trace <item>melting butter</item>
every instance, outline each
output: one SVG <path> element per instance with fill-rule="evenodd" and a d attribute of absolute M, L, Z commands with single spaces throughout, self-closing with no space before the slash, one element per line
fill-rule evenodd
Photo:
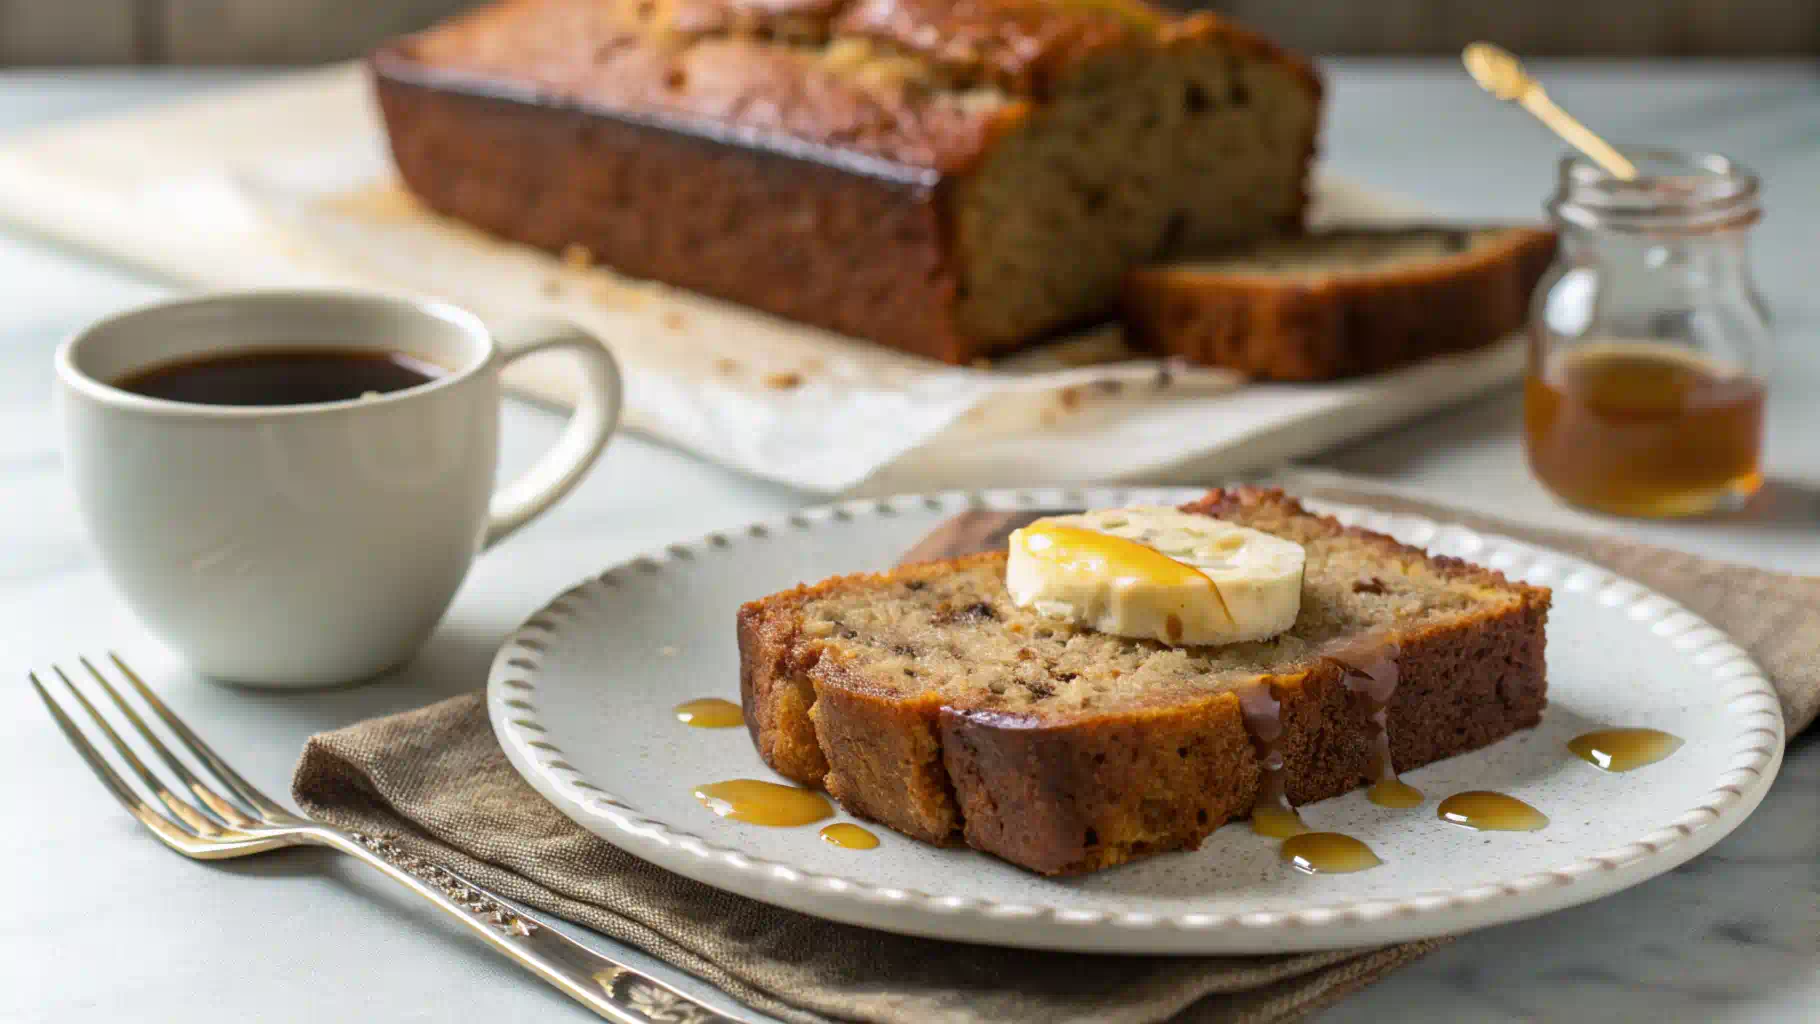
<path fill-rule="evenodd" d="M 1016 535 L 1026 554 L 1035 559 L 1058 563 L 1066 569 L 1083 575 L 1121 580 L 1135 580 L 1166 587 L 1187 586 L 1206 589 L 1217 598 L 1218 592 L 1210 578 L 1198 569 L 1137 541 L 1094 530 L 1039 521 L 1018 531 Z"/>

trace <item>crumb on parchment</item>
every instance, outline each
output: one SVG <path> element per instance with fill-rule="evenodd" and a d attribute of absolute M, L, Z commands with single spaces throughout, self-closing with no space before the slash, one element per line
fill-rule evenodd
<path fill-rule="evenodd" d="M 725 356 L 714 359 L 715 370 L 724 375 L 732 375 L 738 373 L 742 365 L 735 359 Z"/>
<path fill-rule="evenodd" d="M 801 386 L 803 382 L 802 374 L 792 371 L 772 372 L 764 375 L 762 382 L 766 387 L 778 390 L 791 390 Z"/>

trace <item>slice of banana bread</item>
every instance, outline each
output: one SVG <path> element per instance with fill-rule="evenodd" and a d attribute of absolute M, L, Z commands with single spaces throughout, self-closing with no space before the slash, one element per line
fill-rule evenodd
<path fill-rule="evenodd" d="M 1530 227 L 1458 227 L 1434 225 L 1393 228 L 1347 228 L 1257 241 L 1213 252 L 1206 259 L 1183 259 L 1140 267 L 1127 275 L 1122 308 L 1129 338 L 1141 347 L 1200 364 L 1232 368 L 1267 380 L 1317 380 L 1379 372 L 1450 352 L 1465 351 L 1495 342 L 1526 323 L 1530 295 L 1552 258 L 1556 242 L 1552 232 Z"/>
<path fill-rule="evenodd" d="M 1550 594 L 1456 559 L 1439 557 L 1308 512 L 1280 491 L 1243 488 L 1212 493 L 1185 508 L 1294 540 L 1307 550 L 1302 610 L 1294 628 L 1273 640 L 1212 648 L 1180 648 L 1070 628 L 1013 606 L 1004 588 L 1002 551 L 835 578 L 747 603 L 738 614 L 742 693 L 748 725 L 763 759 L 787 778 L 824 788 L 850 811 L 928 842 L 969 845 L 1045 875 L 1075 873 L 1116 865 L 1149 853 L 1195 847 L 1213 828 L 1248 813 L 1259 797 L 1263 767 L 1239 700 L 1248 688 L 1264 687 L 1280 706 L 1282 777 L 1289 799 L 1297 804 L 1338 795 L 1372 778 L 1377 710 L 1385 710 L 1394 767 L 1404 770 L 1483 746 L 1538 721 L 1545 703 L 1544 626 Z M 1396 644 L 1398 684 L 1375 708 L 1325 652 L 1366 639 Z"/>

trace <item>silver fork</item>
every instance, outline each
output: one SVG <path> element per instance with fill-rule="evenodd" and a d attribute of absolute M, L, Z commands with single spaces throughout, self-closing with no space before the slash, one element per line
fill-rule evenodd
<path fill-rule="evenodd" d="M 454 917 L 502 953 L 605 1018 L 623 1024 L 741 1024 L 698 1003 L 672 987 L 572 941 L 540 919 L 510 906 L 501 898 L 434 863 L 406 852 L 389 838 L 340 829 L 301 818 L 273 802 L 227 764 L 164 704 L 117 655 L 109 654 L 113 664 L 220 789 L 213 788 L 179 759 L 86 656 L 79 662 L 179 783 L 174 789 L 146 765 L 60 667 L 51 668 L 119 758 L 163 807 L 146 802 L 117 772 L 108 758 L 34 672 L 29 679 L 70 741 L 110 792 L 165 845 L 189 858 L 207 860 L 248 856 L 287 846 L 326 846 L 361 860 Z"/>

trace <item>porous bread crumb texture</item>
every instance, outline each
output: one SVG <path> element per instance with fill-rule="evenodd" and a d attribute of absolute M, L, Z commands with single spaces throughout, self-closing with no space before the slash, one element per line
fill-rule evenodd
<path fill-rule="evenodd" d="M 1125 278 L 1123 309 L 1127 337 L 1139 347 L 1202 365 L 1225 367 L 1266 379 L 1319 380 L 1385 371 L 1439 355 L 1476 349 L 1505 337 L 1527 322 L 1530 296 L 1554 256 L 1554 234 L 1532 227 L 1472 228 L 1413 226 L 1401 228 L 1330 230 L 1294 239 L 1271 239 L 1190 251 L 1178 259 L 1135 268 Z"/>
<path fill-rule="evenodd" d="M 604 264 L 960 365 L 1113 312 L 1124 271 L 1174 246 L 1219 244 L 1299 227 L 1317 127 L 1321 84 L 1308 63 L 1210 14 L 1176 17 L 1142 3 L 1029 0 L 814 0 L 783 5 L 743 0 L 507 0 L 383 49 L 374 59 L 377 88 L 396 162 L 407 185 L 433 209 L 553 252 L 581 244 Z M 878 169 L 829 164 L 828 153 L 883 161 Z M 823 155 L 779 155 L 779 140 L 823 147 Z"/>
<path fill-rule="evenodd" d="M 1371 710 L 1318 653 L 1326 645 L 1369 637 L 1395 638 L 1402 678 L 1389 710 L 1394 762 L 1402 770 L 1484 745 L 1538 720 L 1545 700 L 1543 637 L 1548 591 L 1507 582 L 1501 575 L 1308 514 L 1278 491 L 1219 491 L 1190 507 L 1299 542 L 1308 550 L 1302 613 L 1292 631 L 1270 642 L 1183 649 L 1071 629 L 1011 606 L 1002 586 L 1003 554 L 991 553 L 827 581 L 750 603 L 739 614 L 742 684 L 748 723 L 762 756 L 786 777 L 825 788 L 849 809 L 929 842 L 969 844 L 1044 874 L 1092 870 L 1160 850 L 1190 848 L 1228 819 L 1247 813 L 1257 793 L 1260 766 L 1235 695 L 1239 687 L 1268 685 L 1281 701 L 1290 798 L 1298 803 L 1337 795 L 1367 780 L 1371 759 Z"/>
<path fill-rule="evenodd" d="M 1125 272 L 1175 248 L 1225 245 L 1298 228 L 1303 204 L 1303 167 L 1318 111 L 1296 69 L 1278 62 L 1201 46 L 1178 45 L 1161 51 L 1119 51 L 1094 58 L 1061 84 L 1047 107 L 998 140 L 980 169 L 961 189 L 955 220 L 966 252 L 959 315 L 964 329 L 995 348 L 1102 315 L 1116 302 Z"/>

